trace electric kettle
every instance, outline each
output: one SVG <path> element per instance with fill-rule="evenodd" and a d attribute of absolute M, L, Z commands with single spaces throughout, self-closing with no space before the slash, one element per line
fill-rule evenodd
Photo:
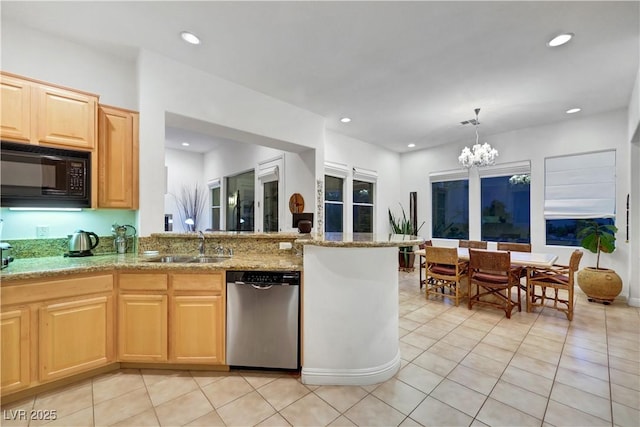
<path fill-rule="evenodd" d="M 97 246 L 99 242 L 99 237 L 94 233 L 81 230 L 78 230 L 70 236 L 69 241 L 69 256 L 88 256 L 92 255 L 91 250 Z M 92 237 L 96 238 L 92 241 Z"/>

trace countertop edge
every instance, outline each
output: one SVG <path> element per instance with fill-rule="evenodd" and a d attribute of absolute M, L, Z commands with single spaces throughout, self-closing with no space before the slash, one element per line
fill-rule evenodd
<path fill-rule="evenodd" d="M 303 266 L 302 257 L 290 256 L 267 256 L 256 254 L 233 257 L 221 262 L 211 263 L 163 263 L 149 262 L 149 257 L 132 255 L 123 256 L 117 255 L 105 255 L 81 259 L 77 258 L 65 261 L 76 264 L 48 267 L 48 263 L 60 262 L 63 257 L 56 257 L 38 258 L 18 260 L 35 266 L 16 264 L 21 268 L 17 271 L 9 271 L 13 265 L 3 269 L 0 275 L 0 281 L 2 286 L 16 281 L 33 280 L 109 271 L 139 271 L 143 272 L 164 271 L 186 271 L 197 273 L 233 270 L 302 271 Z M 35 260 L 45 260 L 40 263 Z"/>

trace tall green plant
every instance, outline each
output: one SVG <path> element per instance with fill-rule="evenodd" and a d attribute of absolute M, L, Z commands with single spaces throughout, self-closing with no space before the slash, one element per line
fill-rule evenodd
<path fill-rule="evenodd" d="M 579 232 L 577 237 L 582 239 L 580 243 L 582 247 L 597 255 L 596 269 L 599 269 L 600 252 L 611 253 L 615 250 L 615 242 L 616 238 L 615 233 L 619 230 L 613 225 L 602 225 L 595 221 L 588 221 L 587 225 Z"/>
<path fill-rule="evenodd" d="M 392 213 L 391 209 L 388 210 L 389 220 L 390 225 L 393 233 L 395 234 L 416 235 L 424 224 L 424 222 L 417 227 L 417 229 L 414 229 L 413 224 L 407 216 L 404 208 L 400 204 L 402 215 L 397 216 Z M 408 264 L 409 254 L 413 248 L 412 246 L 407 246 L 405 247 L 400 247 L 399 250 L 403 253 L 405 265 Z"/>

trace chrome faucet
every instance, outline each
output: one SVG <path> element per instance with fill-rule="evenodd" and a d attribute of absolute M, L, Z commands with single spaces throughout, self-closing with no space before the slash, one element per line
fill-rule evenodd
<path fill-rule="evenodd" d="M 233 256 L 233 249 L 231 248 L 226 248 L 220 245 L 215 248 L 217 256 L 221 257 L 224 256 L 226 250 L 226 253 L 227 251 L 229 257 Z"/>
<path fill-rule="evenodd" d="M 198 248 L 200 257 L 205 255 L 205 237 L 203 232 L 201 231 L 199 231 L 199 236 L 200 240 Z"/>

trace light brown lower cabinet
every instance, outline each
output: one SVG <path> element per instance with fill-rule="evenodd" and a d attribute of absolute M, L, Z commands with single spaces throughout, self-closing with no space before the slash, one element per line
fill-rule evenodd
<path fill-rule="evenodd" d="M 162 362 L 192 364 L 210 364 L 223 365 L 225 361 L 225 299 L 223 283 L 224 272 L 204 273 L 189 273 L 185 272 L 161 274 L 127 272 L 119 274 L 118 317 L 118 360 L 129 362 Z"/>
<path fill-rule="evenodd" d="M 53 381 L 101 368 L 107 369 L 116 362 L 160 363 L 225 365 L 225 333 L 226 305 L 224 283 L 224 272 L 194 273 L 184 271 L 165 273 L 122 272 L 118 273 L 82 274 L 55 280 L 27 280 L 3 285 L 0 289 L 1 314 L 0 323 L 0 392 L 3 397 L 8 395 L 17 396 L 23 391 Z"/>
<path fill-rule="evenodd" d="M 40 381 L 47 381 L 61 378 L 104 365 L 113 360 L 113 309 L 112 296 L 102 296 L 74 301 L 49 304 L 40 309 L 39 335 Z"/>
<path fill-rule="evenodd" d="M 1 380 L 0 385 L 2 389 L 3 393 L 7 393 L 20 390 L 29 386 L 30 382 L 30 369 L 31 365 L 30 344 L 30 326 L 29 311 L 28 307 L 17 307 L 9 311 L 3 312 L 0 317 L 0 336 L 1 366 L 0 370 Z"/>
<path fill-rule="evenodd" d="M 167 318 L 168 309 L 167 300 L 167 295 L 153 295 L 121 294 L 118 298 L 118 359 L 122 361 L 157 362 L 167 361 Z"/>
<path fill-rule="evenodd" d="M 221 294 L 211 296 L 173 296 L 172 308 L 171 361 L 182 363 L 220 364 L 224 363 L 224 334 L 219 325 L 224 325 L 224 300 Z"/>
<path fill-rule="evenodd" d="M 1 375 L 0 392 L 3 396 L 52 381 L 106 366 L 115 362 L 114 337 L 113 273 L 75 275 L 55 280 L 28 280 L 5 284 L 0 289 L 1 314 L 0 345 L 0 369 Z"/>

